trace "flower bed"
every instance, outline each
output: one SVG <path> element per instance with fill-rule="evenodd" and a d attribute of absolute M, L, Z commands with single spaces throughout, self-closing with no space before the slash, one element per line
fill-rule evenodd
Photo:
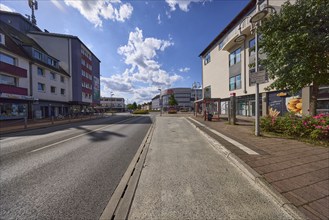
<path fill-rule="evenodd" d="M 263 131 L 279 133 L 295 137 L 307 138 L 308 139 L 325 141 L 329 141 L 329 114 L 321 114 L 314 116 L 306 116 L 300 117 L 292 113 L 289 113 L 284 116 L 280 117 L 276 115 L 270 114 L 268 116 L 262 117 L 260 125 Z"/>

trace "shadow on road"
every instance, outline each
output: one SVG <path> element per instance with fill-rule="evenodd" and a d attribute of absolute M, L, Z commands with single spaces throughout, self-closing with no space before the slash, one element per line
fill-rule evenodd
<path fill-rule="evenodd" d="M 26 129 L 22 129 L 18 131 L 14 131 L 6 134 L 5 128 L 3 133 L 0 134 L 0 140 L 5 137 L 13 137 L 28 136 L 48 134 L 48 133 L 70 129 L 78 129 L 82 130 L 86 129 L 86 132 L 91 131 L 84 127 L 91 126 L 96 126 L 100 127 L 113 124 L 152 124 L 152 116 L 131 116 L 127 115 L 125 116 L 114 116 L 94 119 L 81 121 L 70 122 L 68 121 L 64 123 L 58 124 L 44 124 L 39 127 L 31 127 Z M 96 139 L 101 139 L 105 137 L 99 137 Z M 106 131 L 102 131 L 105 133 L 106 135 Z M 97 136 L 100 132 L 97 132 Z M 21 127 L 23 128 L 23 124 Z"/>

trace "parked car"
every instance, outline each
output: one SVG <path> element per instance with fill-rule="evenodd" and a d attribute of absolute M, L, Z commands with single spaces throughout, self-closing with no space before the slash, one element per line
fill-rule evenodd
<path fill-rule="evenodd" d="M 177 110 L 173 107 L 169 107 L 168 112 L 168 114 L 176 114 L 177 112 Z"/>

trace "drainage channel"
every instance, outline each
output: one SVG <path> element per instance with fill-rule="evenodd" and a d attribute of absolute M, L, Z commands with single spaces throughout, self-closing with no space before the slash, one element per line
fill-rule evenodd
<path fill-rule="evenodd" d="M 101 220 L 105 220 L 127 219 L 128 217 L 138 183 L 143 167 L 152 137 L 155 126 L 155 124 L 152 124 L 147 133 L 135 156 L 134 157 L 113 194 L 108 204 L 104 210 L 100 218 Z"/>

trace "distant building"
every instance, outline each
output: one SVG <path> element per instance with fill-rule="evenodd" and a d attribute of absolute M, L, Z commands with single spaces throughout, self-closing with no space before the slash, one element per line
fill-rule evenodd
<path fill-rule="evenodd" d="M 121 112 L 125 112 L 125 100 L 124 98 L 108 97 L 101 97 L 100 103 L 102 108 L 106 111 L 112 111 Z"/>
<path fill-rule="evenodd" d="M 151 105 L 151 109 L 154 110 L 160 110 L 160 95 L 156 95 L 153 99 L 152 97 Z"/>
<path fill-rule="evenodd" d="M 169 88 L 171 89 L 162 90 L 160 96 L 160 104 L 162 101 L 162 107 L 165 112 L 170 106 L 169 103 L 169 97 L 173 94 L 178 104 L 176 107 L 179 110 L 183 109 L 185 110 L 192 111 L 194 108 L 194 103 L 195 99 L 198 99 L 202 97 L 202 91 L 201 89 L 181 88 Z"/>

